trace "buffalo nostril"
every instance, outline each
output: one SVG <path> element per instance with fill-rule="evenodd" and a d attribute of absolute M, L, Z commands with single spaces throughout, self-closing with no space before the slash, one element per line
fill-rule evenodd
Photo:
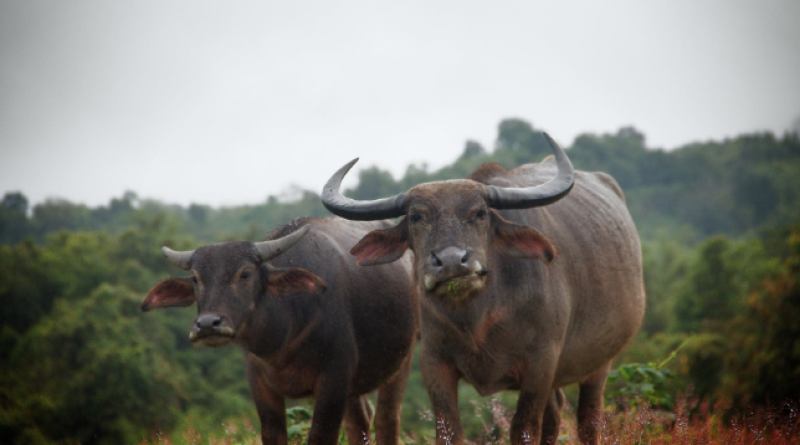
<path fill-rule="evenodd" d="M 469 252 L 467 252 L 462 256 L 461 260 L 461 264 L 466 264 L 468 260 L 469 254 Z"/>
<path fill-rule="evenodd" d="M 435 267 L 441 267 L 443 264 L 434 251 L 431 251 L 431 254 L 429 260 L 430 264 Z"/>

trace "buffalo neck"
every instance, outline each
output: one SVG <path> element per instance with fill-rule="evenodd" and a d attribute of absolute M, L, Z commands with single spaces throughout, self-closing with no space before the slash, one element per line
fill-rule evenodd
<path fill-rule="evenodd" d="M 240 345 L 247 351 L 256 355 L 266 361 L 278 366 L 293 354 L 321 323 L 323 319 L 321 311 L 314 310 L 318 305 L 313 305 L 304 300 L 316 298 L 316 296 L 307 294 L 276 297 L 267 294 L 261 304 L 256 304 L 241 334 Z"/>
<path fill-rule="evenodd" d="M 245 350 L 258 356 L 263 359 L 268 360 L 277 355 L 282 347 L 286 342 L 290 329 L 291 309 L 278 298 L 268 295 L 263 295 L 264 300 L 259 304 L 255 304 L 240 333 L 240 346 Z"/>
<path fill-rule="evenodd" d="M 488 293 L 486 289 L 474 293 L 459 301 L 447 300 L 437 295 L 425 294 L 423 287 L 420 290 L 423 296 L 423 310 L 427 310 L 432 315 L 441 322 L 444 322 L 460 332 L 467 333 L 473 331 L 482 321 L 491 310 L 491 306 L 487 303 L 486 298 Z"/>

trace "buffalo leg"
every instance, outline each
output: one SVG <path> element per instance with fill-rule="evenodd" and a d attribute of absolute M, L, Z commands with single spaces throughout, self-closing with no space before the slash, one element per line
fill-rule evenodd
<path fill-rule="evenodd" d="M 543 423 L 545 411 L 548 407 L 553 407 L 557 401 L 552 385 L 553 377 L 552 372 L 556 367 L 547 365 L 554 362 L 555 358 L 546 356 L 542 347 L 535 366 L 530 365 L 534 360 L 526 360 L 523 366 L 523 378 L 520 384 L 521 388 L 517 404 L 517 410 L 512 419 L 510 431 L 510 441 L 512 445 L 530 444 L 535 445 L 540 444 L 543 433 Z"/>
<path fill-rule="evenodd" d="M 548 404 L 551 397 L 552 390 L 544 389 L 540 391 L 521 391 L 518 399 L 517 410 L 512 419 L 510 431 L 511 445 L 519 445 L 524 444 L 539 445 L 542 434 L 542 424 L 544 412 Z"/>
<path fill-rule="evenodd" d="M 397 372 L 388 382 L 381 386 L 378 392 L 375 426 L 376 432 L 376 442 L 381 445 L 396 445 L 398 440 L 403 396 L 410 372 L 413 354 L 410 352 Z M 410 350 L 413 351 L 413 345 Z"/>
<path fill-rule="evenodd" d="M 263 445 L 287 445 L 287 435 L 284 398 L 272 388 L 267 383 L 263 373 L 259 372 L 258 366 L 248 360 L 247 372 L 247 376 L 253 398 L 261 424 L 261 436 Z"/>
<path fill-rule="evenodd" d="M 430 397 L 436 422 L 436 445 L 460 445 L 464 444 L 465 439 L 457 404 L 457 387 L 460 376 L 457 370 L 453 365 L 442 363 L 436 363 L 425 360 L 423 350 L 423 358 L 421 358 L 421 371 L 425 385 Z"/>
<path fill-rule="evenodd" d="M 561 419 L 561 414 L 564 404 L 565 398 L 562 390 L 558 388 L 553 391 L 544 412 L 541 436 L 541 443 L 550 445 L 556 443 L 559 436 Z"/>
<path fill-rule="evenodd" d="M 366 396 L 350 397 L 345 408 L 344 421 L 345 432 L 347 436 L 349 445 L 364 445 L 369 443 L 370 431 L 370 427 L 373 416 L 373 410 Z"/>
<path fill-rule="evenodd" d="M 315 401 L 311 427 L 308 438 L 308 445 L 336 445 L 338 441 L 339 430 L 343 419 L 348 397 L 348 383 L 351 379 L 352 371 L 342 366 L 328 370 L 318 378 L 317 389 L 315 393 Z"/>
<path fill-rule="evenodd" d="M 602 421 L 604 413 L 603 408 L 603 393 L 607 377 L 610 370 L 611 363 L 609 362 L 579 383 L 579 397 L 577 413 L 578 423 L 578 433 L 579 439 L 582 444 L 590 444 L 595 445 L 600 443 L 599 430 L 599 423 Z"/>

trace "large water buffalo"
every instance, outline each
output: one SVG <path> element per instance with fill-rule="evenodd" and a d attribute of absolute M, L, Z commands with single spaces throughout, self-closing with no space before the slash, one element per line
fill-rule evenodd
<path fill-rule="evenodd" d="M 166 279 L 151 289 L 141 306 L 144 312 L 158 307 L 189 306 L 197 301 L 198 315 L 190 332 L 190 341 L 209 346 L 235 343 L 245 351 L 248 379 L 261 423 L 262 442 L 266 445 L 287 444 L 284 398 L 314 397 L 315 401 L 308 444 L 336 445 L 343 418 L 349 444 L 356 445 L 368 439 L 374 413 L 364 394 L 378 388 L 375 424 L 377 441 L 382 444 L 397 444 L 402 397 L 409 373 L 413 346 L 418 330 L 416 319 L 418 305 L 412 294 L 409 258 L 373 271 L 359 266 L 347 250 L 369 231 L 391 227 L 387 222 L 356 223 L 338 218 L 324 219 L 298 219 L 273 231 L 266 242 L 229 242 L 205 246 L 189 252 L 176 252 L 167 248 L 161 249 L 171 263 L 191 272 L 191 276 Z"/>
<path fill-rule="evenodd" d="M 509 171 L 497 164 L 484 164 L 466 179 L 426 183 L 392 197 L 369 201 L 355 201 L 339 194 L 340 182 L 356 159 L 334 174 L 323 189 L 323 203 L 333 213 L 356 221 L 404 216 L 394 227 L 371 232 L 350 250 L 362 266 L 395 262 L 409 248 L 415 253 L 413 277 L 421 308 L 421 369 L 437 420 L 437 444 L 465 442 L 457 406 L 457 384 L 462 377 L 484 396 L 507 388 L 521 391 L 511 426 L 512 444 L 551 442 L 557 438 L 563 397 L 560 387 L 577 381 L 580 389 L 578 409 L 579 437 L 583 443 L 597 443 L 599 438 L 596 422 L 602 412 L 604 386 L 611 362 L 639 328 L 645 305 L 639 238 L 618 184 L 604 173 L 575 172 L 567 156 L 548 135 L 544 135 L 555 155 L 538 164 L 527 164 Z"/>

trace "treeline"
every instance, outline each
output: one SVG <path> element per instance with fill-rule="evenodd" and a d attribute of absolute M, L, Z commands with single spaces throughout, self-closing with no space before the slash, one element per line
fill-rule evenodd
<path fill-rule="evenodd" d="M 610 173 L 625 191 L 627 202 L 642 237 L 650 240 L 661 233 L 667 236 L 679 236 L 687 242 L 694 242 L 715 234 L 738 236 L 800 220 L 800 143 L 798 133 L 788 133 L 779 139 L 770 133 L 745 135 L 721 142 L 694 143 L 669 151 L 647 148 L 645 136 L 634 128 L 626 127 L 613 134 L 578 136 L 566 151 L 576 169 Z M 372 199 L 401 192 L 419 183 L 435 180 L 463 178 L 484 162 L 496 162 L 508 168 L 531 162 L 537 162 L 551 153 L 545 141 L 529 123 L 515 118 L 500 122 L 494 149 L 491 153 L 474 141 L 468 141 L 457 162 L 436 171 L 429 171 L 425 165 L 410 165 L 401 179 L 395 181 L 388 172 L 376 167 L 360 171 L 358 187 L 348 192 L 353 198 Z"/>
<path fill-rule="evenodd" d="M 0 207 L 0 442 L 26 444 L 133 444 L 161 430 L 179 441 L 187 431 L 219 434 L 224 420 L 247 418 L 258 426 L 244 374 L 243 357 L 235 348 L 194 348 L 187 339 L 195 309 L 171 309 L 142 314 L 138 307 L 147 290 L 162 277 L 180 272 L 167 265 L 159 251 L 161 245 L 190 250 L 204 243 L 233 239 L 259 240 L 272 228 L 299 215 L 326 216 L 315 192 L 303 192 L 297 201 L 283 202 L 271 196 L 261 205 L 216 209 L 196 203 L 187 208 L 140 199 L 132 192 L 97 209 L 56 199 L 30 207 L 23 193 L 6 193 Z M 694 144 L 669 152 L 647 149 L 643 134 L 627 127 L 612 135 L 580 135 L 567 150 L 576 168 L 609 171 L 620 183 L 642 234 L 648 306 L 642 331 L 620 362 L 660 361 L 681 344 L 686 345 L 668 366 L 677 377 L 668 384 L 670 393 L 689 389 L 733 408 L 800 398 L 800 352 L 795 343 L 800 334 L 800 182 L 800 143 L 796 135 L 754 134 L 720 142 Z M 365 200 L 399 192 L 419 182 L 467 176 L 481 162 L 498 162 L 509 168 L 548 155 L 547 146 L 531 125 L 518 119 L 502 121 L 492 152 L 471 141 L 453 165 L 431 172 L 424 166 L 411 166 L 399 180 L 377 167 L 362 170 L 358 186 L 346 193 Z M 433 422 L 419 417 L 429 404 L 416 363 L 404 401 L 404 430 L 433 431 Z M 465 384 L 460 398 L 467 431 L 478 431 L 481 419 L 469 416 L 477 395 Z M 503 395 L 513 410 L 513 396 Z"/>
<path fill-rule="evenodd" d="M 743 135 L 733 139 L 690 144 L 671 151 L 647 148 L 645 136 L 634 128 L 626 127 L 613 134 L 585 134 L 578 136 L 566 150 L 576 169 L 607 172 L 617 180 L 625 192 L 628 204 L 643 239 L 655 239 L 659 234 L 692 243 L 716 234 L 737 237 L 800 220 L 800 141 L 798 133 L 788 133 L 779 138 L 769 133 Z M 185 225 L 190 234 L 203 241 L 216 241 L 232 237 L 253 239 L 264 236 L 271 228 L 299 215 L 327 216 L 316 191 L 299 191 L 299 200 L 285 203 L 271 195 L 262 204 L 215 209 L 199 203 L 184 207 L 139 199 L 133 191 L 111 200 L 108 205 L 93 208 L 59 199 L 52 199 L 29 208 L 27 198 L 20 192 L 7 193 L 0 203 L 0 242 L 10 244 L 29 238 L 42 242 L 48 234 L 62 230 L 99 230 L 114 234 L 133 224 L 140 215 L 166 214 Z M 409 165 L 403 177 L 396 179 L 387 171 L 374 166 L 360 171 L 358 186 L 346 192 L 356 199 L 373 199 L 401 192 L 422 182 L 466 177 L 481 163 L 496 162 L 508 168 L 531 162 L 537 162 L 551 153 L 544 139 L 532 125 L 520 119 L 508 119 L 500 122 L 493 150 L 488 150 L 475 141 L 468 141 L 458 159 L 450 165 L 431 172 L 426 165 Z"/>

